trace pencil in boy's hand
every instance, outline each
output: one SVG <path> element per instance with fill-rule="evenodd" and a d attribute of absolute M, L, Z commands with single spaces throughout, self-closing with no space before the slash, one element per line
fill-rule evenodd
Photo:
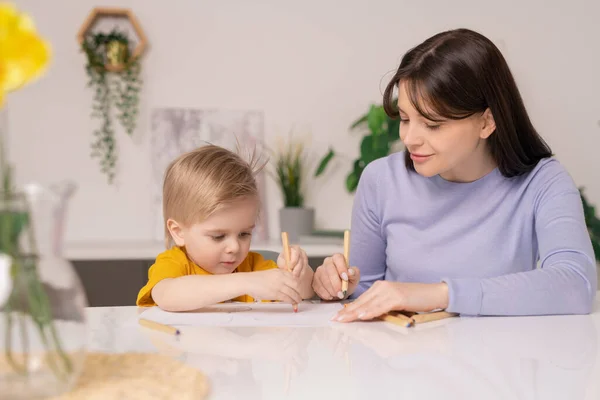
<path fill-rule="evenodd" d="M 345 230 L 344 235 L 344 256 L 346 264 L 348 267 L 349 257 L 349 250 L 350 236 L 350 232 L 349 230 Z M 342 280 L 342 291 L 343 297 L 345 297 L 347 293 L 348 289 L 348 281 L 346 280 Z"/>
<path fill-rule="evenodd" d="M 168 325 L 161 324 L 157 322 L 145 319 L 139 319 L 139 324 L 148 328 L 167 333 L 178 335 L 181 333 L 178 329 Z"/>
<path fill-rule="evenodd" d="M 287 232 L 283 232 L 281 233 L 286 266 L 287 270 L 291 273 L 290 264 L 291 263 L 290 256 L 290 252 L 289 241 Z M 298 306 L 294 302 L 293 307 L 294 312 L 298 312 Z"/>

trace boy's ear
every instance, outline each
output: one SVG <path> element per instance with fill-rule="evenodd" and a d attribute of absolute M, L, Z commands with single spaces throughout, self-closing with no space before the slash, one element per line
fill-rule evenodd
<path fill-rule="evenodd" d="M 168 219 L 167 222 L 167 228 L 172 238 L 176 245 L 180 247 L 185 245 L 184 237 L 183 232 L 182 226 L 179 223 L 172 219 Z"/>

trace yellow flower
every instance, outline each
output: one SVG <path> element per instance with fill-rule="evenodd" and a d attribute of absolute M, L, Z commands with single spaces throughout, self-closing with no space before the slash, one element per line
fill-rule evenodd
<path fill-rule="evenodd" d="M 3 99 L 6 93 L 16 90 L 39 77 L 43 74 L 50 59 L 50 45 L 38 35 L 32 19 L 27 15 L 18 11 L 11 3 L 0 3 L 0 108 L 3 104 Z"/>

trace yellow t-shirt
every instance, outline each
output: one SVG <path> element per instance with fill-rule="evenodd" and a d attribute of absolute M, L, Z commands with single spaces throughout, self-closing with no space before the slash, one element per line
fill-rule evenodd
<path fill-rule="evenodd" d="M 151 295 L 152 289 L 157 283 L 166 278 L 173 278 L 190 275 L 211 275 L 211 273 L 198 266 L 188 258 L 184 250 L 179 247 L 174 247 L 158 255 L 155 262 L 150 268 L 148 272 L 148 283 L 139 291 L 136 303 L 138 306 L 147 307 L 156 305 Z M 271 260 L 265 260 L 262 255 L 250 251 L 247 256 L 234 272 L 250 272 L 267 270 L 277 268 L 277 264 Z M 246 302 L 255 302 L 254 298 L 248 295 L 243 295 L 232 299 L 233 301 Z"/>

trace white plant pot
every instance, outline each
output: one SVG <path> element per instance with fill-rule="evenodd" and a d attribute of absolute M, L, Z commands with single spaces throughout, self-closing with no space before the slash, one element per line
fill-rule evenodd
<path fill-rule="evenodd" d="M 298 243 L 300 236 L 304 236 L 312 234 L 314 231 L 314 218 L 315 212 L 313 208 L 290 207 L 285 207 L 279 210 L 280 226 L 280 232 L 287 232 L 290 242 L 294 243 Z"/>

